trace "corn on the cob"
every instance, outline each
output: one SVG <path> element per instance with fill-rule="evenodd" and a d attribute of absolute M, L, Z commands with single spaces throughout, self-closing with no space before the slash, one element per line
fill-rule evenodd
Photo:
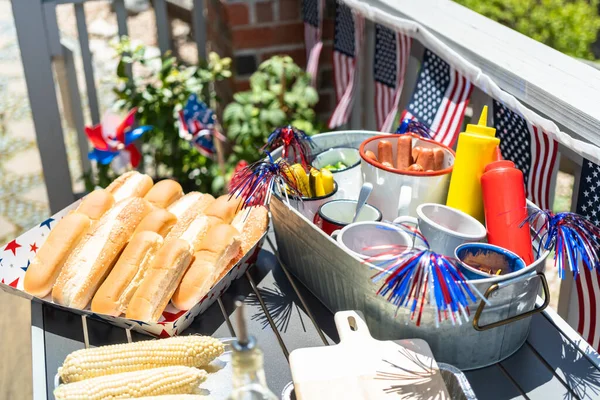
<path fill-rule="evenodd" d="M 73 400 L 78 399 L 97 400 L 117 398 L 135 398 L 165 394 L 196 394 L 201 392 L 199 385 L 206 380 L 207 374 L 205 370 L 181 366 L 172 366 L 104 376 L 88 379 L 78 382 L 60 385 L 54 392 L 56 400 Z"/>
<path fill-rule="evenodd" d="M 184 395 L 168 395 L 152 396 L 139 398 L 136 400 L 208 400 L 209 398 L 210 397 L 203 395 L 199 395 L 188 394 Z"/>
<path fill-rule="evenodd" d="M 325 194 L 329 194 L 333 192 L 334 188 L 334 180 L 333 175 L 331 171 L 325 168 L 324 168 L 320 170 L 321 175 L 323 187 Z"/>
<path fill-rule="evenodd" d="M 224 346 L 222 342 L 209 336 L 182 336 L 150 341 L 145 341 L 78 350 L 68 355 L 58 373 L 64 383 L 76 382 L 94 377 L 175 365 L 194 367 L 205 366 L 224 352 Z"/>

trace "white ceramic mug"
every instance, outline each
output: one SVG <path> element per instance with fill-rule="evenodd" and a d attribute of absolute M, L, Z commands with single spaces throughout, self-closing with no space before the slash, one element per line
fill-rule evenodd
<path fill-rule="evenodd" d="M 401 215 L 416 216 L 416 209 L 419 204 L 426 203 L 445 203 L 447 198 L 450 176 L 454 162 L 455 154 L 450 148 L 435 141 L 411 135 L 413 148 L 417 146 L 425 148 L 442 148 L 445 154 L 442 171 L 402 171 L 386 167 L 366 157 L 365 153 L 369 150 L 377 154 L 378 143 L 384 139 L 392 142 L 394 160 L 396 159 L 398 135 L 379 135 L 366 140 L 360 145 L 361 166 L 363 181 L 373 183 L 373 189 L 369 202 L 381 211 L 385 220 L 391 221 Z"/>
<path fill-rule="evenodd" d="M 467 214 L 459 210 L 440 204 L 427 203 L 419 205 L 416 209 L 417 218 L 410 216 L 402 216 L 395 219 L 393 223 L 411 223 L 417 225 L 420 231 L 427 240 L 431 250 L 439 254 L 454 257 L 456 248 L 460 245 L 469 242 L 477 242 L 483 240 L 486 236 L 486 229 L 478 220 Z"/>
<path fill-rule="evenodd" d="M 361 161 L 359 150 L 354 148 L 345 147 L 341 148 L 332 148 L 317 155 L 311 165 L 317 169 L 321 169 L 328 165 L 334 165 L 339 162 L 343 162 L 347 167 L 341 170 L 331 171 L 334 177 L 335 182 L 339 185 L 339 189 L 343 191 L 345 199 L 357 200 L 362 184 L 362 177 L 360 165 Z"/>
<path fill-rule="evenodd" d="M 332 236 L 345 251 L 361 259 L 365 260 L 382 253 L 383 249 L 367 249 L 375 246 L 390 245 L 406 246 L 406 251 L 412 247 L 412 240 L 409 234 L 400 228 L 388 223 L 371 221 L 353 223 L 346 226 L 343 229 L 332 232 Z"/>

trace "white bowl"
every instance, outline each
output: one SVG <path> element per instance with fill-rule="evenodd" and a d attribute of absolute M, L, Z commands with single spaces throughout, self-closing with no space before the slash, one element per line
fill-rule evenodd
<path fill-rule="evenodd" d="M 416 217 L 416 209 L 420 204 L 427 203 L 446 204 L 448 190 L 455 157 L 455 153 L 448 147 L 431 140 L 412 135 L 413 148 L 417 146 L 428 148 L 442 148 L 445 154 L 443 168 L 439 171 L 420 172 L 412 171 L 402 171 L 386 167 L 366 157 L 365 152 L 369 150 L 376 154 L 378 143 L 383 140 L 387 140 L 393 142 L 393 158 L 396 159 L 396 149 L 395 140 L 400 135 L 379 135 L 366 140 L 360 145 L 361 166 L 363 178 L 363 182 L 370 182 L 373 186 L 373 190 L 369 198 L 369 202 L 381 211 L 385 220 L 393 221 L 396 217 L 409 215 Z"/>

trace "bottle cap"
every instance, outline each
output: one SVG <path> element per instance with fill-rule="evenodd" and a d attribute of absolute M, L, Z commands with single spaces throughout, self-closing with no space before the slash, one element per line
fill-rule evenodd
<path fill-rule="evenodd" d="M 466 132 L 478 134 L 493 137 L 495 137 L 496 129 L 491 127 L 487 127 L 487 113 L 488 107 L 484 105 L 479 121 L 477 125 L 472 124 L 468 124 L 466 128 Z"/>
<path fill-rule="evenodd" d="M 512 169 L 516 168 L 514 162 L 507 160 L 498 160 L 500 161 L 495 161 L 486 165 L 484 169 L 484 173 L 490 171 L 490 170 L 503 169 Z"/>

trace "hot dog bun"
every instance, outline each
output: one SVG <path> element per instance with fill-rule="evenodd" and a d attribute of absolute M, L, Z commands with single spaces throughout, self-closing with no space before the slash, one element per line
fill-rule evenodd
<path fill-rule="evenodd" d="M 52 291 L 53 301 L 59 304 L 80 309 L 85 308 L 95 294 L 96 290 L 110 271 L 120 253 L 127 243 L 139 223 L 150 210 L 151 206 L 144 200 L 138 197 L 132 197 L 118 203 L 102 217 L 82 239 L 67 259 L 59 275 Z"/>
<path fill-rule="evenodd" d="M 231 224 L 240 233 L 242 256 L 252 249 L 252 248 L 259 240 L 267 230 L 269 222 L 268 210 L 263 206 L 256 206 L 238 212 Z"/>
<path fill-rule="evenodd" d="M 240 210 L 242 198 L 231 197 L 229 194 L 218 197 L 206 210 L 205 215 L 209 216 L 213 216 L 219 218 L 222 223 L 229 224 L 233 219 L 238 211 Z"/>
<path fill-rule="evenodd" d="M 185 274 L 173 296 L 172 301 L 175 306 L 182 310 L 188 310 L 201 300 L 203 296 L 207 294 L 210 289 L 224 270 L 228 267 L 233 259 L 238 255 L 241 246 L 241 242 L 238 236 L 239 232 L 231 226 L 226 224 L 220 224 L 211 228 L 202 244 L 201 242 L 200 250 L 194 254 L 194 260 L 192 264 Z"/>
<path fill-rule="evenodd" d="M 202 213 L 215 201 L 214 197 L 209 194 L 205 194 L 198 192 L 190 192 L 176 201 L 166 209 L 178 218 L 179 221 L 184 215 L 191 212 L 192 219 L 196 217 L 198 214 Z"/>
<path fill-rule="evenodd" d="M 192 252 L 196 252 L 212 226 L 220 223 L 220 219 L 213 217 L 209 217 L 201 215 L 189 221 L 182 220 L 177 223 L 169 233 L 166 238 L 167 241 L 174 239 L 182 239 L 189 243 L 192 249 Z"/>
<path fill-rule="evenodd" d="M 151 264 L 141 284 L 133 296 L 126 311 L 126 317 L 132 319 L 148 322 L 158 320 L 178 286 L 182 277 L 189 265 L 192 259 L 192 255 L 190 246 L 186 241 L 179 239 L 175 239 L 165 243 L 159 250 Z"/>
<path fill-rule="evenodd" d="M 153 180 L 148 175 L 142 174 L 136 171 L 130 171 L 122 175 L 113 181 L 106 189 L 110 193 L 112 194 L 116 203 L 127 198 L 134 197 L 144 197 L 153 185 Z"/>
<path fill-rule="evenodd" d="M 135 292 L 141 283 L 144 276 L 147 271 L 150 264 L 159 249 L 163 244 L 163 238 L 158 233 L 147 231 L 136 233 L 123 251 L 116 264 L 106 279 L 100 287 L 92 299 L 91 308 L 93 312 L 116 316 L 121 315 L 126 309 Z"/>
<path fill-rule="evenodd" d="M 135 230 L 134 234 L 145 231 L 149 231 L 157 233 L 163 237 L 165 237 L 176 223 L 177 219 L 173 214 L 163 209 L 156 208 L 145 216 Z"/>
<path fill-rule="evenodd" d="M 47 296 L 51 291 L 65 261 L 80 240 L 91 226 L 91 221 L 89 217 L 83 214 L 77 213 L 71 213 L 56 223 L 54 227 L 51 231 L 46 241 L 41 247 L 25 273 L 24 280 L 24 290 L 28 293 L 41 298 Z"/>
<path fill-rule="evenodd" d="M 113 195 L 105 189 L 97 189 L 85 196 L 76 210 L 76 212 L 87 216 L 93 220 L 98 220 L 107 211 L 114 206 L 115 202 Z"/>
<path fill-rule="evenodd" d="M 149 203 L 155 207 L 164 209 L 182 197 L 184 193 L 180 184 L 173 180 L 168 179 L 157 182 L 144 197 Z"/>

